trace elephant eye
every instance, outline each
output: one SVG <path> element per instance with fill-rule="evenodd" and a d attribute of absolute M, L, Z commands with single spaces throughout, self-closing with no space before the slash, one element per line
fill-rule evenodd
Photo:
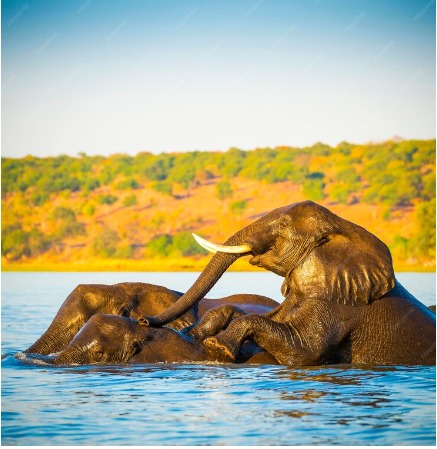
<path fill-rule="evenodd" d="M 285 230 L 289 225 L 290 227 L 290 217 L 286 216 L 284 216 L 280 219 L 278 227 L 281 232 Z"/>
<path fill-rule="evenodd" d="M 129 317 L 130 315 L 130 310 L 126 307 L 124 307 L 120 310 L 119 315 L 125 317 Z"/>
<path fill-rule="evenodd" d="M 99 361 L 102 359 L 103 355 L 103 351 L 94 351 L 93 356 L 94 360 Z"/>
<path fill-rule="evenodd" d="M 317 245 L 318 246 L 320 246 L 324 244 L 330 240 L 329 237 L 330 236 L 323 236 L 319 241 Z"/>
<path fill-rule="evenodd" d="M 132 356 L 138 354 L 141 350 L 143 345 L 139 342 L 135 342 L 133 346 L 132 352 Z"/>

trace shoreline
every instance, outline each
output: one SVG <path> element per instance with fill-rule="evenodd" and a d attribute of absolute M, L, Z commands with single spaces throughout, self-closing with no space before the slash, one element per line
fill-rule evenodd
<path fill-rule="evenodd" d="M 2 259 L 1 272 L 112 272 L 198 272 L 203 271 L 209 260 L 205 258 L 199 259 L 180 258 L 176 259 L 151 259 L 142 261 L 125 259 L 94 260 L 70 262 L 64 261 L 57 261 L 49 262 L 45 261 L 13 262 L 9 262 Z M 395 272 L 423 272 L 436 273 L 436 265 L 429 262 L 415 263 L 398 262 L 394 264 Z M 227 271 L 236 272 L 264 272 L 265 270 L 253 266 L 249 264 L 247 258 L 241 258 L 234 263 Z"/>

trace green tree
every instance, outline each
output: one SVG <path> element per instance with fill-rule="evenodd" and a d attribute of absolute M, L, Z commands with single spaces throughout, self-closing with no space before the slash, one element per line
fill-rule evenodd
<path fill-rule="evenodd" d="M 111 194 L 102 194 L 97 197 L 97 202 L 100 204 L 106 204 L 111 205 L 117 202 L 118 198 L 115 196 Z"/>
<path fill-rule="evenodd" d="M 117 247 L 113 257 L 123 259 L 132 258 L 134 254 L 134 249 L 132 245 L 128 244 L 120 245 L 120 243 Z"/>
<path fill-rule="evenodd" d="M 163 181 L 168 177 L 174 162 L 174 156 L 166 154 L 162 154 L 158 156 L 153 156 L 145 158 L 142 162 L 142 168 L 143 174 L 148 180 L 155 181 Z"/>
<path fill-rule="evenodd" d="M 84 193 L 89 193 L 94 190 L 100 187 L 100 183 L 98 179 L 96 178 L 90 178 L 86 180 L 83 185 L 83 189 Z"/>
<path fill-rule="evenodd" d="M 418 204 L 417 209 L 416 221 L 418 226 L 418 232 L 412 239 L 412 243 L 413 247 L 418 254 L 426 256 L 435 256 L 436 242 L 436 200 L 434 197 L 432 200 Z"/>
<path fill-rule="evenodd" d="M 361 184 L 361 180 L 359 176 L 356 172 L 355 168 L 351 167 L 342 167 L 337 170 L 335 177 L 336 182 L 334 184 L 331 189 L 331 196 L 333 200 L 342 204 L 347 204 L 350 194 L 359 191 Z"/>
<path fill-rule="evenodd" d="M 233 194 L 233 190 L 232 190 L 230 182 L 227 180 L 222 180 L 216 184 L 216 189 L 218 197 L 221 201 L 227 198 L 231 198 Z"/>
<path fill-rule="evenodd" d="M 325 189 L 324 174 L 320 172 L 315 172 L 307 175 L 306 179 L 303 184 L 303 191 L 306 198 L 313 201 L 319 201 L 325 199 L 324 187 Z"/>
<path fill-rule="evenodd" d="M 91 216 L 94 215 L 95 211 L 95 206 L 91 203 L 84 203 L 82 207 L 82 213 L 87 216 Z"/>
<path fill-rule="evenodd" d="M 40 206 L 47 202 L 49 200 L 49 196 L 47 193 L 38 191 L 33 191 L 30 196 L 30 200 L 34 206 Z"/>
<path fill-rule="evenodd" d="M 173 237 L 172 242 L 172 248 L 184 256 L 206 255 L 208 251 L 206 251 L 196 243 L 193 237 L 190 233 L 186 232 L 180 232 Z"/>
<path fill-rule="evenodd" d="M 52 214 L 52 218 L 56 225 L 56 230 L 54 234 L 55 238 L 61 239 L 72 236 L 81 235 L 85 235 L 85 226 L 81 223 L 77 221 L 76 216 L 73 210 L 69 208 L 65 207 L 56 207 Z"/>
<path fill-rule="evenodd" d="M 407 259 L 409 257 L 411 244 L 410 240 L 400 235 L 395 235 L 393 242 L 390 246 L 390 249 L 394 255 L 397 255 L 403 259 Z"/>
<path fill-rule="evenodd" d="M 172 196 L 173 188 L 172 184 L 170 182 L 164 181 L 160 181 L 153 184 L 152 183 L 152 188 L 153 188 L 157 191 L 166 195 L 168 195 Z"/>
<path fill-rule="evenodd" d="M 139 182 L 136 179 L 132 178 L 127 178 L 117 184 L 117 189 L 121 190 L 125 190 L 138 189 L 140 186 Z"/>
<path fill-rule="evenodd" d="M 7 226 L 2 228 L 2 255 L 11 260 L 18 260 L 27 256 L 35 256 L 48 250 L 51 244 L 51 240 L 38 230 L 37 229 L 33 229 L 29 232 L 23 230 L 17 223 L 13 225 Z"/>
<path fill-rule="evenodd" d="M 237 176 L 244 166 L 246 155 L 244 151 L 237 148 L 230 148 L 227 152 L 223 154 L 221 162 L 219 164 L 220 173 L 225 177 L 231 178 Z"/>
<path fill-rule="evenodd" d="M 275 151 L 268 148 L 264 149 L 257 149 L 253 151 L 249 152 L 245 158 L 244 166 L 240 172 L 240 176 L 248 177 L 248 178 L 260 180 L 265 179 L 268 175 L 274 159 L 276 155 Z"/>
<path fill-rule="evenodd" d="M 331 189 L 330 195 L 333 200 L 334 201 L 338 203 L 345 204 L 347 204 L 349 196 L 349 191 L 345 189 L 343 185 L 338 183 L 336 185 L 335 183 Z"/>
<path fill-rule="evenodd" d="M 231 203 L 230 207 L 231 211 L 235 214 L 240 215 L 246 210 L 248 201 L 246 200 L 239 200 L 241 201 L 236 201 Z"/>
<path fill-rule="evenodd" d="M 17 225 L 15 225 L 2 229 L 2 255 L 12 260 L 17 260 L 24 256 L 30 255 L 30 251 L 28 247 L 28 243 L 29 237 L 28 233 L 26 232 Z"/>
<path fill-rule="evenodd" d="M 117 232 L 105 226 L 102 226 L 101 230 L 92 243 L 92 247 L 96 255 L 106 257 L 111 257 L 115 256 L 120 239 Z"/>
<path fill-rule="evenodd" d="M 134 194 L 127 196 L 123 201 L 123 205 L 127 207 L 130 206 L 136 205 L 137 203 L 137 198 L 135 194 Z"/>
<path fill-rule="evenodd" d="M 147 247 L 151 254 L 155 256 L 167 257 L 171 252 L 173 240 L 171 236 L 172 235 L 164 234 L 159 236 L 158 236 L 149 241 Z"/>
<path fill-rule="evenodd" d="M 265 177 L 265 180 L 272 183 L 281 182 L 288 180 L 296 182 L 303 182 L 304 178 L 304 168 L 296 165 L 294 161 L 296 157 L 296 152 L 291 149 L 283 149 L 277 151 L 274 159 L 270 163 L 268 172 Z"/>

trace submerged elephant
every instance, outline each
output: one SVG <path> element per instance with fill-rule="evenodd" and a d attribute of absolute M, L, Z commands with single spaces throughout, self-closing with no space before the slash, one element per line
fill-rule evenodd
<path fill-rule="evenodd" d="M 94 314 L 64 350 L 52 357 L 46 357 L 44 361 L 57 365 L 82 364 L 151 363 L 198 362 L 221 361 L 220 354 L 213 351 L 194 338 L 186 334 L 167 327 L 159 328 L 151 328 L 139 325 L 137 321 L 130 318 L 114 315 Z M 250 343 L 244 345 L 239 359 L 240 363 L 266 364 L 276 364 L 275 359 L 255 345 Z"/>
<path fill-rule="evenodd" d="M 171 290 L 164 287 L 145 283 L 131 282 L 111 285 L 91 284 L 78 285 L 65 300 L 46 332 L 24 352 L 46 355 L 64 350 L 73 338 L 92 316 L 98 313 L 118 315 L 135 319 L 144 314 L 159 313 L 165 310 L 181 297 L 182 293 Z M 178 330 L 182 329 L 193 324 L 208 311 L 222 305 L 234 305 L 249 313 L 264 313 L 279 305 L 276 301 L 266 297 L 258 295 L 241 294 L 218 299 L 211 299 L 203 298 L 198 305 L 173 321 L 169 326 Z"/>
<path fill-rule="evenodd" d="M 435 315 L 404 289 L 395 279 L 390 251 L 383 242 L 363 228 L 337 216 L 325 208 L 310 201 L 305 201 L 276 209 L 230 237 L 224 246 L 200 240 L 204 247 L 216 253 L 192 287 L 175 304 L 156 316 L 139 317 L 139 322 L 146 326 L 158 327 L 171 321 L 185 313 L 210 290 L 232 263 L 243 255 L 251 255 L 250 263 L 273 272 L 285 278 L 282 289 L 285 301 L 273 310 L 262 315 L 249 314 L 231 307 L 210 311 L 192 331 L 197 338 L 205 339 L 204 344 L 220 352 L 230 361 L 235 360 L 243 343 L 249 339 L 274 356 L 279 363 L 287 365 L 316 365 L 332 363 L 379 364 L 435 364 Z"/>

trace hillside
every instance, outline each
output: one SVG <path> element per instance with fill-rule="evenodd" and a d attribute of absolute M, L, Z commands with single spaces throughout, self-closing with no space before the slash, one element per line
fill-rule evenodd
<path fill-rule="evenodd" d="M 429 141 L 390 141 L 378 144 L 358 145 L 343 143 L 334 148 L 321 144 L 303 148 L 285 147 L 247 151 L 232 149 L 226 152 L 201 152 L 156 155 L 141 153 L 134 157 L 119 154 L 106 157 L 92 157 L 82 154 L 77 157 L 37 158 L 2 158 L 2 270 L 20 269 L 91 270 L 95 269 L 134 270 L 200 270 L 210 258 L 192 240 L 191 231 L 220 243 L 238 229 L 274 208 L 305 199 L 317 201 L 341 216 L 362 225 L 386 242 L 392 250 L 396 270 L 435 270 L 435 140 Z M 235 269 L 254 269 L 243 260 L 236 265 Z"/>

